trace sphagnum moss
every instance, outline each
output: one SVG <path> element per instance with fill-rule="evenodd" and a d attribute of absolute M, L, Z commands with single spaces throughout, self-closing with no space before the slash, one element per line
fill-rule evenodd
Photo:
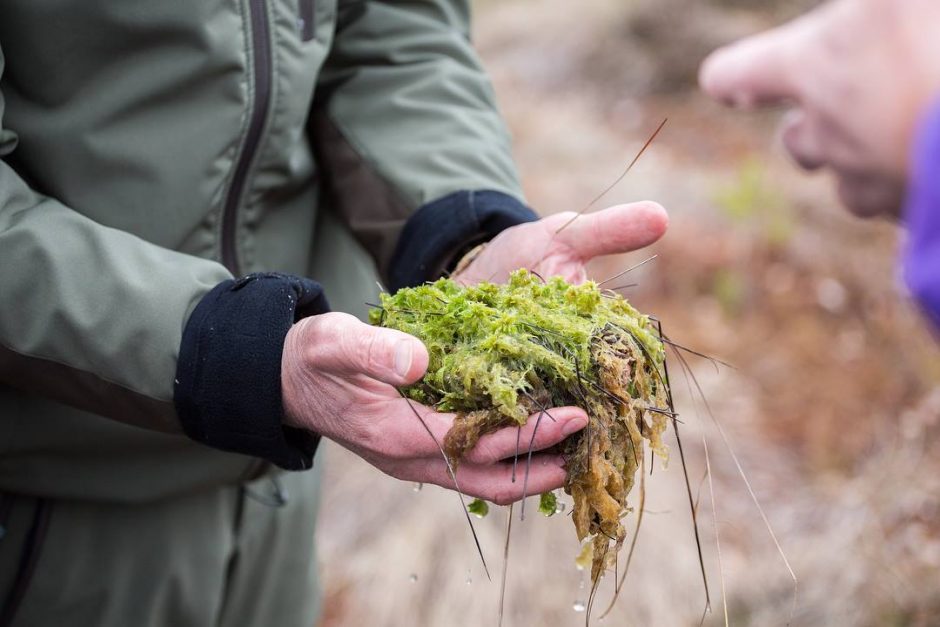
<path fill-rule="evenodd" d="M 372 323 L 411 334 L 425 342 L 431 359 L 424 379 L 402 391 L 412 400 L 458 415 L 443 444 L 454 466 L 486 434 L 506 426 L 523 426 L 530 417 L 553 407 L 574 405 L 583 408 L 590 418 L 588 426 L 557 446 L 567 459 L 565 491 L 573 497 L 573 519 L 578 539 L 586 544 L 578 562 L 590 562 L 593 582 L 612 566 L 627 534 L 621 520 L 629 513 L 628 498 L 646 446 L 665 460 L 668 452 L 662 440 L 667 424 L 668 391 L 664 374 L 665 349 L 651 321 L 620 296 L 600 289 L 593 281 L 574 286 L 557 277 L 545 282 L 527 270 L 513 272 L 507 285 L 484 283 L 466 287 L 447 279 L 381 296 L 381 306 L 370 313 Z"/>

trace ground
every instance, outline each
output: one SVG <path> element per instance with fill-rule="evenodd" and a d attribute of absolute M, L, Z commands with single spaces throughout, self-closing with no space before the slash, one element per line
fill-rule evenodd
<path fill-rule="evenodd" d="M 704 624 L 722 625 L 722 578 L 733 625 L 932 625 L 940 623 L 940 595 L 935 584 L 940 558 L 940 351 L 897 281 L 895 261 L 900 232 L 888 223 L 854 221 L 837 206 L 827 178 L 796 173 L 773 136 L 777 114 L 747 115 L 726 112 L 696 94 L 693 76 L 704 53 L 721 43 L 778 22 L 812 2 L 749 3 L 742 0 L 491 0 L 476 2 L 476 38 L 514 137 L 515 151 L 529 202 L 542 213 L 579 209 L 617 177 L 659 122 L 670 121 L 631 174 L 599 204 L 654 198 L 671 212 L 671 231 L 652 250 L 605 260 L 593 270 L 602 279 L 654 253 L 659 257 L 632 276 L 640 285 L 623 293 L 642 310 L 658 315 L 672 339 L 735 365 L 715 371 L 705 360 L 691 360 L 716 418 L 723 424 L 800 583 L 791 621 L 792 580 L 749 497 L 731 456 L 700 403 L 697 412 L 676 363 L 672 372 L 694 491 L 699 489 L 704 469 L 703 435 L 710 451 L 717 525 L 706 483 L 699 511 L 713 611 Z M 495 624 L 499 583 L 487 583 L 454 495 L 432 486 L 421 490 L 386 477 L 338 447 L 325 447 L 327 477 L 319 540 L 327 611 L 325 625 L 479 626 Z M 618 606 L 601 625 L 698 625 L 705 599 L 677 455 L 667 470 L 658 467 L 648 482 L 649 495 L 636 558 Z M 583 625 L 584 575 L 573 567 L 578 545 L 567 517 L 542 518 L 532 506 L 525 522 L 513 524 L 505 625 Z M 506 512 L 496 507 L 478 526 L 491 570 L 499 573 Z M 602 610 L 612 593 L 607 582 L 598 595 Z M 716 531 L 721 535 L 721 570 L 718 563 Z"/>

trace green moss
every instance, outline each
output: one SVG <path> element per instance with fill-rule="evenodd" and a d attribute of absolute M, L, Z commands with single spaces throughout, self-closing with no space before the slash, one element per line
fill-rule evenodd
<path fill-rule="evenodd" d="M 595 542 L 593 577 L 599 577 L 617 551 L 607 552 L 611 541 L 618 550 L 626 533 L 620 519 L 629 511 L 627 500 L 645 445 L 664 458 L 668 455 L 662 439 L 667 417 L 648 408 L 666 409 L 669 401 L 662 371 L 666 352 L 653 324 L 619 295 L 601 290 L 593 281 L 574 286 L 557 277 L 545 282 L 532 273 L 519 269 L 505 285 L 486 283 L 465 287 L 446 279 L 382 296 L 381 307 L 369 312 L 372 323 L 414 334 L 426 344 L 431 359 L 425 378 L 402 391 L 411 399 L 458 415 L 445 441 L 445 449 L 455 465 L 481 436 L 503 427 L 524 425 L 530 416 L 552 407 L 579 405 L 589 414 L 590 425 L 558 446 L 567 459 L 566 491 L 574 497 L 573 519 L 579 539 L 591 537 Z"/>
<path fill-rule="evenodd" d="M 489 506 L 486 501 L 479 499 L 474 499 L 467 507 L 468 512 L 475 515 L 480 518 L 485 517 L 489 512 Z"/>
<path fill-rule="evenodd" d="M 557 496 L 552 492 L 547 492 L 540 495 L 539 512 L 549 517 L 555 514 L 557 510 Z"/>

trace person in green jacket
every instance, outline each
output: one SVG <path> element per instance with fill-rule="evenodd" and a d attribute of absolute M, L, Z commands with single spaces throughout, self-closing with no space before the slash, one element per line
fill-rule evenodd
<path fill-rule="evenodd" d="M 620 206 L 585 217 L 556 234 L 570 213 L 540 220 L 524 203 L 503 123 L 469 38 L 467 1 L 184 0 L 8 0 L 0 6 L 0 614 L 0 626 L 17 625 L 313 625 L 319 610 L 313 546 L 318 484 L 314 454 L 321 436 L 333 439 L 392 476 L 454 488 L 435 445 L 394 387 L 419 379 L 428 363 L 424 345 L 405 334 L 369 327 L 341 310 L 361 312 L 376 268 L 390 290 L 438 277 L 481 242 L 491 242 L 460 275 L 461 281 L 499 280 L 517 266 L 582 280 L 588 258 L 642 247 L 662 236 L 666 213 L 652 202 Z M 503 461 L 516 445 L 514 432 L 486 437 L 459 471 L 463 492 L 502 504 L 522 497 Z M 586 424 L 582 411 L 563 407 L 535 443 L 548 447 Z M 543 454 L 533 466 L 529 492 L 557 488 L 565 477 L 561 459 Z M 418 408 L 434 434 L 441 437 L 454 417 Z"/>

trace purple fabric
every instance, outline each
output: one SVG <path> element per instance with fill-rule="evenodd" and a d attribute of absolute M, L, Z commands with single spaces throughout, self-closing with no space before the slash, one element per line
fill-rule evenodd
<path fill-rule="evenodd" d="M 940 101 L 928 111 L 922 122 L 915 140 L 912 163 L 912 173 L 905 210 L 905 221 L 910 236 L 903 257 L 903 268 L 905 281 L 912 294 L 936 329 L 940 332 Z"/>

